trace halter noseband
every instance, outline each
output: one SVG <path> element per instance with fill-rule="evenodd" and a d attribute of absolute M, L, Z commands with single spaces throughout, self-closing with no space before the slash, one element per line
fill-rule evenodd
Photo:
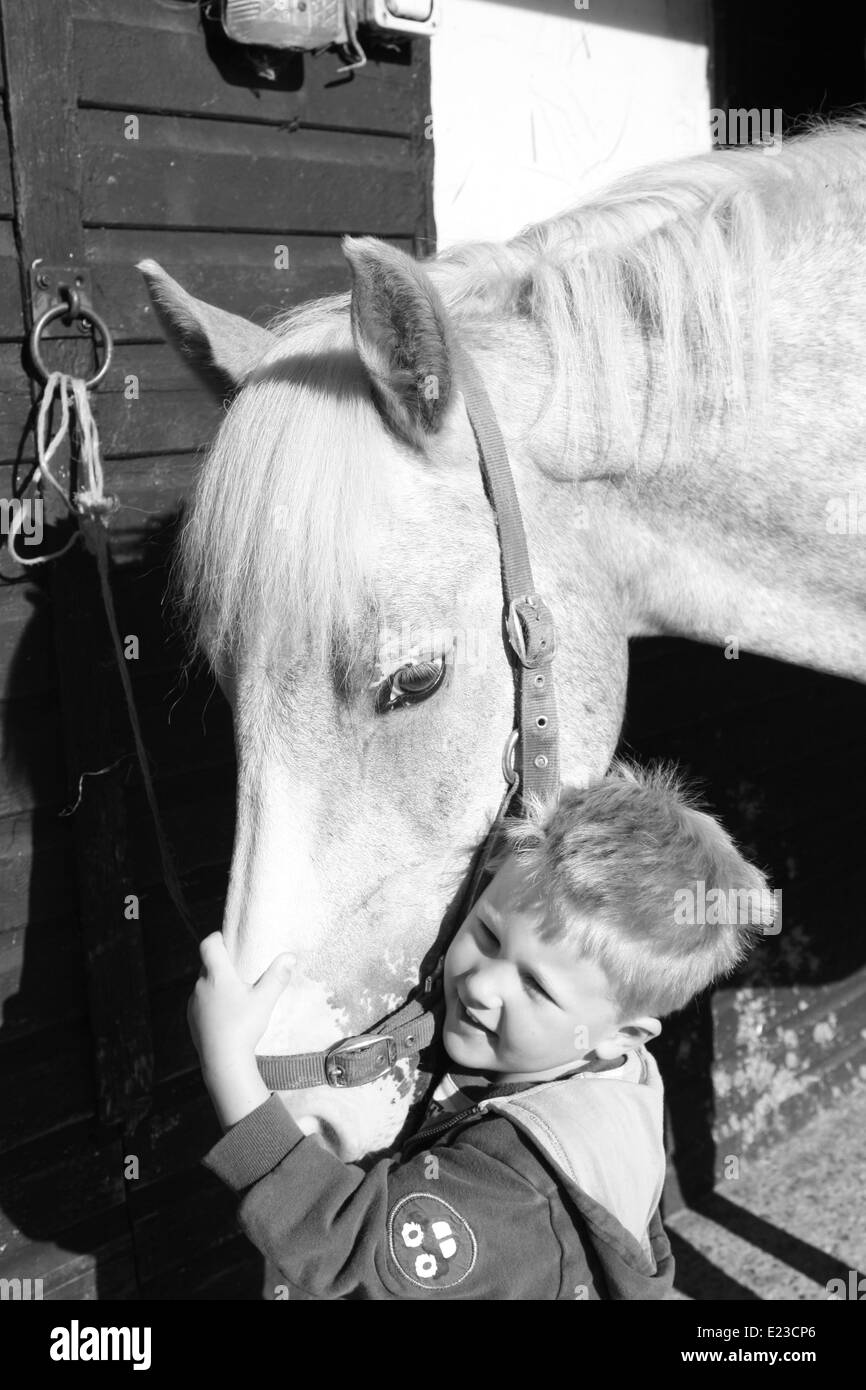
<path fill-rule="evenodd" d="M 503 751 L 503 774 L 508 786 L 454 917 L 463 918 L 479 895 L 487 861 L 499 828 L 516 799 L 524 815 L 529 794 L 548 805 L 559 798 L 559 739 L 552 665 L 556 645 L 553 619 L 547 604 L 536 594 L 522 517 L 504 441 L 489 396 L 473 360 L 461 346 L 454 349 L 453 363 L 477 445 L 481 472 L 496 522 L 500 550 L 503 597 L 503 639 L 515 682 L 515 724 Z M 421 991 L 394 1014 L 372 1026 L 367 1033 L 343 1039 L 324 1052 L 256 1057 L 260 1073 L 271 1090 L 304 1089 L 324 1085 L 341 1088 L 366 1084 L 386 1075 L 400 1058 L 418 1054 L 434 1039 L 435 1017 L 429 1006 L 433 980 L 445 956 L 443 951 L 433 975 L 427 977 Z"/>

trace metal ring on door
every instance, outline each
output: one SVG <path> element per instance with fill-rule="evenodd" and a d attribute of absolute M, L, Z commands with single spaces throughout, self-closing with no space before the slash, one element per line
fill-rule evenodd
<path fill-rule="evenodd" d="M 40 349 L 40 337 L 49 323 L 58 318 L 81 319 L 90 322 L 101 336 L 105 353 L 105 359 L 102 365 L 92 378 L 88 379 L 85 384 L 88 389 L 94 388 L 105 376 L 109 368 L 113 354 L 113 341 L 108 326 L 98 313 L 90 308 L 85 309 L 79 304 L 77 292 L 73 292 L 68 303 L 56 305 L 45 312 L 33 326 L 28 341 L 31 361 L 43 380 L 47 381 L 50 374 L 43 361 Z"/>

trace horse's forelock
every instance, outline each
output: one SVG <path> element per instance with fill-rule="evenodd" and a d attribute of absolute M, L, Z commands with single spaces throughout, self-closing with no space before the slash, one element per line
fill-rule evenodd
<path fill-rule="evenodd" d="M 369 545 L 388 501 L 388 482 L 382 467 L 384 429 L 369 398 L 369 388 L 351 344 L 345 295 L 294 312 L 275 326 L 281 340 L 236 396 L 203 464 L 181 538 L 175 574 L 176 589 L 189 635 L 219 671 L 221 661 L 231 666 L 243 646 L 262 633 L 266 615 L 276 615 L 284 638 L 323 662 L 338 652 L 344 662 L 354 663 L 376 611 Z"/>

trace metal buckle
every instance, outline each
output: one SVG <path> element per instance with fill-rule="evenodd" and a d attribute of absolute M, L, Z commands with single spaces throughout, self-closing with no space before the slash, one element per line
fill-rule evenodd
<path fill-rule="evenodd" d="M 515 752 L 517 743 L 519 739 L 519 729 L 513 729 L 507 739 L 503 749 L 501 764 L 503 777 L 510 787 L 518 780 L 518 774 L 515 767 Z"/>
<path fill-rule="evenodd" d="M 377 1079 L 385 1074 L 395 1066 L 397 1059 L 397 1046 L 393 1035 L 386 1033 L 369 1035 L 358 1035 L 341 1040 L 326 1051 L 325 1072 L 328 1085 L 338 1088 L 345 1088 L 368 1083 Z M 346 1080 L 346 1069 L 339 1065 L 339 1060 L 346 1054 L 356 1054 L 372 1048 L 380 1048 L 380 1055 L 370 1059 L 371 1063 L 376 1063 L 378 1068 Z"/>
<path fill-rule="evenodd" d="M 536 595 L 530 594 L 514 600 L 510 603 L 506 620 L 506 628 L 511 646 L 521 664 L 529 670 L 551 662 L 554 658 L 556 643 L 552 614 L 542 599 Z M 534 639 L 547 629 L 543 644 L 536 647 Z M 526 650 L 528 637 L 530 650 Z"/>

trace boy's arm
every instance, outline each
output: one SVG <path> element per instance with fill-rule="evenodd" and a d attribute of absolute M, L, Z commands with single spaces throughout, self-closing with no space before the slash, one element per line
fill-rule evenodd
<path fill-rule="evenodd" d="M 557 1299 L 563 1278 L 563 1249 L 552 1227 L 548 1177 L 533 1167 L 508 1121 L 500 1117 L 479 1119 L 430 1151 L 401 1162 L 384 1160 L 368 1172 L 356 1165 L 344 1164 L 298 1128 L 277 1096 L 269 1096 L 256 1067 L 255 1048 L 290 977 L 292 957 L 278 956 L 253 985 L 239 978 L 219 932 L 201 942 L 202 970 L 188 1008 L 190 1027 L 216 1111 L 229 1131 L 207 1156 L 204 1163 L 242 1196 L 241 1222 L 258 1247 L 277 1263 L 289 1283 L 320 1298 L 339 1299 L 356 1293 L 375 1299 L 428 1298 Z"/>
<path fill-rule="evenodd" d="M 478 1121 L 449 1145 L 434 1147 L 404 1161 L 383 1159 L 369 1171 L 340 1161 L 313 1138 L 304 1135 L 275 1094 L 235 1125 L 203 1160 L 206 1166 L 242 1196 L 240 1222 L 257 1247 L 277 1264 L 289 1284 L 319 1298 L 337 1300 L 356 1293 L 374 1299 L 458 1298 L 475 1299 L 557 1299 L 561 1280 L 561 1247 L 552 1227 L 548 1197 L 507 1161 L 514 1156 L 509 1122 L 499 1117 Z"/>

